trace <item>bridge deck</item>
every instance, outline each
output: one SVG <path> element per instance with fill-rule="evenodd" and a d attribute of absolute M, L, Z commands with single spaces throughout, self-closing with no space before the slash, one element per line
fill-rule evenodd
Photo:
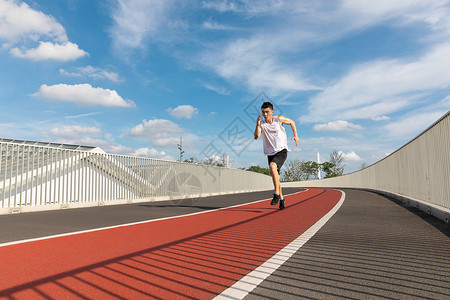
<path fill-rule="evenodd" d="M 126 227 L 119 229 L 125 237 L 118 247 L 102 248 L 102 245 L 115 245 L 105 231 L 87 233 L 90 239 L 76 240 L 80 235 L 15 244 L 17 241 L 154 219 L 207 211 L 269 198 L 270 193 L 264 192 L 181 200 L 0 216 L 0 252 L 2 268 L 0 275 L 0 297 L 33 298 L 56 298 L 68 295 L 72 298 L 95 297 L 122 298 L 137 297 L 165 297 L 161 291 L 171 292 L 179 298 L 210 298 L 255 268 L 303 232 L 336 204 L 339 198 L 336 192 L 313 189 L 289 196 L 286 211 L 278 211 L 266 201 L 235 207 L 230 210 L 193 215 L 190 221 L 176 221 L 182 229 L 172 227 L 176 219 L 154 222 L 151 229 L 147 223 L 128 227 L 139 228 L 139 234 Z M 397 299 L 425 298 L 430 299 L 447 299 L 450 292 L 450 227 L 430 217 L 403 207 L 387 198 L 365 191 L 345 190 L 346 196 L 343 205 L 327 223 L 283 264 L 247 295 L 245 299 L 273 298 L 278 299 L 300 298 L 311 299 L 367 299 L 374 298 Z M 72 242 L 74 251 L 92 250 L 80 253 L 61 253 L 57 241 L 64 241 L 66 252 Z M 146 234 L 166 242 L 146 241 Z M 32 264 L 43 263 L 46 259 L 54 264 L 41 266 Z M 138 251 L 132 247 L 141 243 L 145 249 Z M 284 189 L 285 194 L 298 192 L 298 189 Z M 93 236 L 98 247 L 89 246 Z M 40 274 L 26 274 L 40 268 Z M 208 276 L 215 276 L 220 279 L 213 282 Z M 42 255 L 42 260 L 35 260 L 34 256 Z M 157 271 L 149 269 L 158 263 Z M 190 276 L 195 283 L 183 279 Z M 77 256 L 81 261 L 71 262 Z M 20 262 L 29 262 L 21 267 Z"/>
<path fill-rule="evenodd" d="M 300 298 L 311 299 L 449 299 L 450 291 L 450 227 L 437 219 L 418 210 L 406 208 L 382 196 L 370 192 L 344 189 L 346 196 L 343 206 L 339 210 L 316 235 L 311 238 L 295 255 L 269 277 L 245 299 L 258 299 L 262 296 L 278 299 Z"/>

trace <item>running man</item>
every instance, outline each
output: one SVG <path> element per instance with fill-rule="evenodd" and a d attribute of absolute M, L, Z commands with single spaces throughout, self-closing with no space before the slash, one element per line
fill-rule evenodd
<path fill-rule="evenodd" d="M 296 129 L 295 122 L 288 118 L 281 116 L 273 116 L 273 105 L 269 102 L 264 102 L 261 107 L 261 113 L 265 120 L 261 120 L 261 115 L 258 116 L 254 135 L 255 140 L 258 140 L 262 132 L 263 135 L 263 146 L 264 154 L 268 156 L 268 161 L 275 192 L 270 205 L 277 205 L 280 201 L 279 209 L 285 209 L 285 199 L 283 198 L 280 180 L 280 170 L 287 157 L 287 152 L 290 151 L 287 145 L 287 136 L 283 124 L 290 125 L 294 135 L 295 136 L 291 139 L 295 141 L 296 146 L 298 146 L 299 140 Z"/>

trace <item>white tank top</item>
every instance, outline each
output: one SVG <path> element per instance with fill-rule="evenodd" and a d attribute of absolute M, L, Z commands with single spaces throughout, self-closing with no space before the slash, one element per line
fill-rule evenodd
<path fill-rule="evenodd" d="M 274 116 L 272 124 L 268 124 L 263 118 L 261 121 L 261 125 L 263 140 L 263 149 L 265 155 L 273 155 L 280 151 L 284 149 L 289 150 L 287 146 L 287 137 L 286 132 L 283 126 L 279 121 L 278 117 Z"/>

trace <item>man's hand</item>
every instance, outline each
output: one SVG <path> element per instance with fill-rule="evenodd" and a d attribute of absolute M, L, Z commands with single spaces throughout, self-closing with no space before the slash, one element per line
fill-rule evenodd
<path fill-rule="evenodd" d="M 291 139 L 294 140 L 296 144 L 296 146 L 298 146 L 299 140 L 300 139 L 296 136 Z"/>
<path fill-rule="evenodd" d="M 258 140 L 259 137 L 261 133 L 261 115 L 259 115 L 256 122 L 256 126 L 254 134 L 254 139 L 257 140 Z"/>

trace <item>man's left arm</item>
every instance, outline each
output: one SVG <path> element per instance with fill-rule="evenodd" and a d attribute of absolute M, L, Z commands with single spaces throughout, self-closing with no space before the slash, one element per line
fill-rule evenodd
<path fill-rule="evenodd" d="M 295 136 L 291 139 L 295 141 L 296 145 L 297 146 L 298 146 L 299 140 L 297 133 L 297 128 L 296 130 L 295 122 L 294 121 L 290 119 L 285 117 L 279 116 L 278 118 L 281 123 L 283 124 L 290 125 L 294 135 Z"/>

